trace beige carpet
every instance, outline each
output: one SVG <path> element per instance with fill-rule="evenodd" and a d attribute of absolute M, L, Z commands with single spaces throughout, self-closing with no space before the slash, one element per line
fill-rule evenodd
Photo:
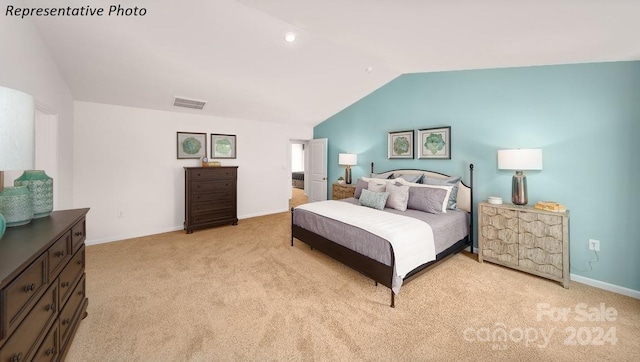
<path fill-rule="evenodd" d="M 315 251 L 298 241 L 290 247 L 290 213 L 240 220 L 239 225 L 214 228 L 193 233 L 175 232 L 87 247 L 86 254 L 88 317 L 83 320 L 67 357 L 68 361 L 442 361 L 474 360 L 535 361 L 572 361 L 591 360 L 640 361 L 640 301 L 573 282 L 567 291 L 557 283 L 487 263 L 477 263 L 475 254 L 457 254 L 404 286 L 396 299 L 396 308 L 389 308 L 389 290 Z M 583 306 L 608 309 L 609 322 L 598 313 L 591 314 L 600 321 L 578 321 Z M 555 313 L 563 307 L 569 310 L 566 320 L 552 321 L 545 315 L 538 316 L 538 308 Z M 501 330 L 508 333 L 506 340 L 497 339 Z"/>

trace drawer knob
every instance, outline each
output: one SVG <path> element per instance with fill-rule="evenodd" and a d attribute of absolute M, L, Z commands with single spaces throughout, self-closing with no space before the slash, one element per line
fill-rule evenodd
<path fill-rule="evenodd" d="M 69 286 L 70 282 L 66 281 L 67 282 L 62 282 L 61 285 L 62 288 L 65 288 Z"/>
<path fill-rule="evenodd" d="M 80 296 L 84 295 L 83 294 L 83 291 L 81 290 L 76 293 Z"/>
<path fill-rule="evenodd" d="M 50 303 L 52 304 L 47 305 L 45 308 L 46 311 L 50 311 L 51 310 L 55 311 L 56 309 L 56 304 L 54 303 Z"/>
<path fill-rule="evenodd" d="M 58 251 L 53 254 L 57 257 L 63 257 L 65 255 L 64 251 Z"/>
<path fill-rule="evenodd" d="M 61 321 L 62 325 L 66 325 L 70 323 L 70 319 L 65 319 Z"/>
<path fill-rule="evenodd" d="M 55 353 L 55 349 L 56 348 L 52 347 L 50 348 L 45 351 L 46 355 L 50 356 L 54 354 Z"/>
<path fill-rule="evenodd" d="M 23 356 L 21 352 L 17 354 L 13 354 L 10 361 L 13 362 L 19 362 L 21 361 Z"/>
<path fill-rule="evenodd" d="M 36 284 L 32 283 L 27 285 L 24 287 L 25 292 L 27 292 L 34 291 L 35 289 L 35 285 Z"/>
<path fill-rule="evenodd" d="M 83 232 L 79 231 L 77 232 L 75 232 L 74 235 L 77 236 L 82 236 L 83 234 Z"/>

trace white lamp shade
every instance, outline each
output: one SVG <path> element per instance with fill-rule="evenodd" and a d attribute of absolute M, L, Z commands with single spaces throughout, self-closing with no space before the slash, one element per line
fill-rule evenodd
<path fill-rule="evenodd" d="M 514 170 L 518 171 L 533 170 L 542 170 L 543 165 L 542 154 L 542 149 L 506 149 L 504 150 L 498 150 L 498 169 L 505 170 Z"/>
<path fill-rule="evenodd" d="M 341 153 L 339 155 L 339 165 L 342 165 L 353 166 L 357 164 L 357 154 Z"/>
<path fill-rule="evenodd" d="M 34 100 L 32 96 L 22 92 L 0 86 L 0 171 L 19 170 L 33 169 L 35 162 L 35 115 Z"/>

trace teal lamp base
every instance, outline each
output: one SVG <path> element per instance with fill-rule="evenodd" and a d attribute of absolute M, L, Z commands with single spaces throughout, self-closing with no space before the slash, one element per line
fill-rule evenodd
<path fill-rule="evenodd" d="M 33 219 L 49 216 L 53 209 L 53 179 L 47 175 L 44 170 L 26 170 L 21 176 L 14 181 L 14 186 L 27 186 L 30 191 L 31 191 L 33 199 Z"/>
<path fill-rule="evenodd" d="M 1 213 L 0 215 L 0 240 L 1 240 L 5 232 L 6 228 L 6 221 L 3 215 Z"/>
<path fill-rule="evenodd" d="M 33 197 L 31 191 L 25 186 L 17 186 L 15 187 L 5 187 L 3 191 L 0 194 L 0 214 L 3 215 L 6 222 L 6 227 L 14 227 L 24 225 L 30 223 L 33 218 Z"/>

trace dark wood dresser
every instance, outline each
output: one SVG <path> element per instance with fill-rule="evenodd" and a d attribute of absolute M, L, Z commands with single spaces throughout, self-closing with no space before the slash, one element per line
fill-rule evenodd
<path fill-rule="evenodd" d="M 89 209 L 53 211 L 50 216 L 32 220 L 30 224 L 7 229 L 5 235 L 0 241 L 0 361 L 5 362 L 40 361 L 55 361 L 64 359 L 80 322 L 86 315 L 88 300 L 85 294 L 85 218 Z"/>
<path fill-rule="evenodd" d="M 237 225 L 238 221 L 237 214 L 237 166 L 227 166 L 225 167 L 185 167 L 185 217 L 184 228 L 187 233 L 192 233 L 194 229 L 198 229 L 227 224 Z"/>

